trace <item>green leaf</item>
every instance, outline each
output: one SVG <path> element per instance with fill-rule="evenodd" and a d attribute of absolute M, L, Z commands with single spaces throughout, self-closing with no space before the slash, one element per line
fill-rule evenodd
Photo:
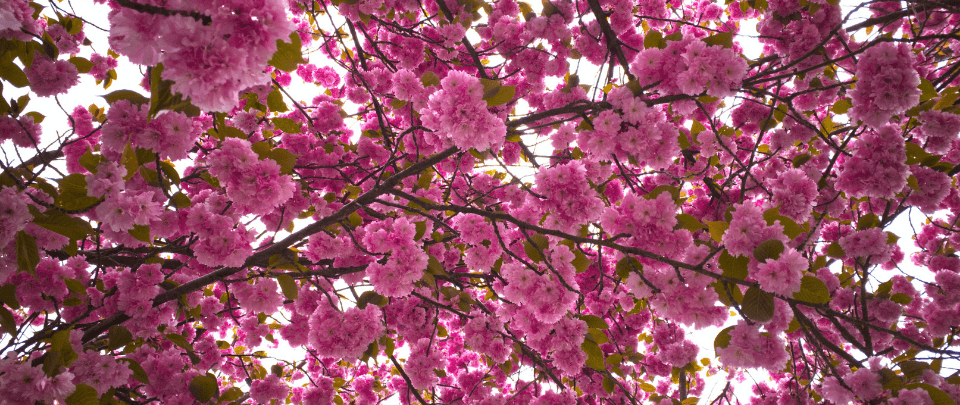
<path fill-rule="evenodd" d="M 67 237 L 73 240 L 82 240 L 88 235 L 94 234 L 93 228 L 85 221 L 79 218 L 72 217 L 58 210 L 52 209 L 40 215 L 36 215 L 33 222 L 39 226 L 51 231 Z"/>
<path fill-rule="evenodd" d="M 659 31 L 650 29 L 644 38 L 643 44 L 645 49 L 656 48 L 662 49 L 666 47 L 666 41 L 664 40 L 662 35 Z"/>
<path fill-rule="evenodd" d="M 120 359 L 121 360 L 127 362 L 129 368 L 132 372 L 134 379 L 146 385 L 150 385 L 149 378 L 145 371 L 140 364 L 136 361 L 132 359 L 126 358 Z"/>
<path fill-rule="evenodd" d="M 125 147 L 122 153 L 120 162 L 122 166 L 126 169 L 127 173 L 124 177 L 124 180 L 128 180 L 134 176 L 138 172 L 139 163 L 135 152 L 129 143 Z"/>
<path fill-rule="evenodd" d="M 758 262 L 763 263 L 768 259 L 778 259 L 784 251 L 784 245 L 782 241 L 775 239 L 770 239 L 761 243 L 755 248 L 753 253 Z"/>
<path fill-rule="evenodd" d="M 64 278 L 65 285 L 67 286 L 68 290 L 81 295 L 86 295 L 86 287 L 79 281 L 75 279 Z"/>
<path fill-rule="evenodd" d="M 280 167 L 280 174 L 291 174 L 296 163 L 297 156 L 292 153 L 288 150 L 283 148 L 276 148 L 267 153 L 267 158 L 271 159 L 277 162 Z"/>
<path fill-rule="evenodd" d="M 0 286 L 0 303 L 9 307 L 12 309 L 17 309 L 21 307 L 16 297 L 16 285 L 8 283 Z"/>
<path fill-rule="evenodd" d="M 960 98 L 960 94 L 955 91 L 950 92 L 944 92 L 941 96 L 939 100 L 935 103 L 934 108 L 936 110 L 942 110 L 948 107 L 953 106 L 956 101 Z"/>
<path fill-rule="evenodd" d="M 183 335 L 177 334 L 167 334 L 165 337 L 179 347 L 185 350 L 189 351 L 193 350 L 189 343 Z"/>
<path fill-rule="evenodd" d="M 586 255 L 578 250 L 574 250 L 575 259 L 571 263 L 575 268 L 577 273 L 581 273 L 587 270 L 592 262 Z"/>
<path fill-rule="evenodd" d="M 268 94 L 267 105 L 272 112 L 285 112 L 290 110 L 283 100 L 283 97 L 279 90 L 275 90 Z"/>
<path fill-rule="evenodd" d="M 180 208 L 186 208 L 193 204 L 190 199 L 185 195 L 181 192 L 177 192 L 172 196 L 172 200 L 175 207 Z"/>
<path fill-rule="evenodd" d="M 906 148 L 906 158 L 907 156 L 906 165 L 915 165 L 919 163 L 929 155 L 922 147 L 912 142 L 908 142 L 905 144 Z"/>
<path fill-rule="evenodd" d="M 498 86 L 496 93 L 489 97 L 483 97 L 487 102 L 488 107 L 492 107 L 502 105 L 512 101 L 515 96 L 516 90 L 516 86 Z"/>
<path fill-rule="evenodd" d="M 733 36 L 732 32 L 723 32 L 706 37 L 702 40 L 709 46 L 721 46 L 725 48 L 732 48 L 733 44 Z"/>
<path fill-rule="evenodd" d="M 73 348 L 70 342 L 70 329 L 62 330 L 55 332 L 51 340 L 51 346 L 50 351 L 59 353 L 63 365 L 68 366 L 74 362 L 79 357 Z"/>
<path fill-rule="evenodd" d="M 357 301 L 357 308 L 364 309 L 369 304 L 380 305 L 385 298 L 373 291 L 366 291 L 362 293 Z"/>
<path fill-rule="evenodd" d="M 735 257 L 729 254 L 728 250 L 724 250 L 718 259 L 718 263 L 723 275 L 726 276 L 742 280 L 747 279 L 748 271 L 749 258 L 739 255 Z"/>
<path fill-rule="evenodd" d="M 111 105 L 116 102 L 122 100 L 126 100 L 135 105 L 141 105 L 150 103 L 150 99 L 137 92 L 130 90 L 116 90 L 102 97 Z"/>
<path fill-rule="evenodd" d="M 114 325 L 109 328 L 108 335 L 108 346 L 109 350 L 115 350 L 124 347 L 132 341 L 133 337 L 131 333 L 128 329 L 121 325 Z"/>
<path fill-rule="evenodd" d="M 869 229 L 874 228 L 880 226 L 880 221 L 877 215 L 872 213 L 865 215 L 861 216 L 857 223 L 857 230 L 860 231 Z"/>
<path fill-rule="evenodd" d="M 219 403 L 228 403 L 229 401 L 233 401 L 242 397 L 243 396 L 243 392 L 240 388 L 236 387 L 231 387 L 219 396 Z"/>
<path fill-rule="evenodd" d="M 91 206 L 100 200 L 96 198 L 87 196 L 86 186 L 87 186 L 86 180 L 84 175 L 78 173 L 74 173 L 60 180 L 58 185 L 60 192 L 55 201 L 55 205 L 66 210 L 83 210 Z"/>
<path fill-rule="evenodd" d="M 132 229 L 128 230 L 129 234 L 138 240 L 148 243 L 152 243 L 149 226 L 143 225 L 134 225 Z"/>
<path fill-rule="evenodd" d="M 612 393 L 615 387 L 615 383 L 613 379 L 609 376 L 604 376 L 602 380 L 602 386 L 603 390 L 609 394 L 611 394 Z"/>
<path fill-rule="evenodd" d="M 161 170 L 166 177 L 175 184 L 179 184 L 181 180 L 180 176 L 173 164 L 173 163 L 166 161 L 160 161 Z"/>
<path fill-rule="evenodd" d="M 847 255 L 838 242 L 832 242 L 828 247 L 826 252 L 828 257 L 838 258 L 842 258 Z"/>
<path fill-rule="evenodd" d="M 792 164 L 794 168 L 797 168 L 808 162 L 813 157 L 809 154 L 806 153 L 795 156 L 792 160 Z"/>
<path fill-rule="evenodd" d="M 16 244 L 17 262 L 19 271 L 26 272 L 35 276 L 36 268 L 40 260 L 39 255 L 39 250 L 35 238 L 24 231 L 18 231 L 17 236 Z"/>
<path fill-rule="evenodd" d="M 917 86 L 921 91 L 919 102 L 922 103 L 927 101 L 933 98 L 939 96 L 935 88 L 931 82 L 924 78 L 920 78 L 921 83 Z"/>
<path fill-rule="evenodd" d="M 201 403 L 205 403 L 209 401 L 213 398 L 219 395 L 219 388 L 216 377 L 208 373 L 205 375 L 199 375 L 193 378 L 190 383 L 189 388 L 191 395 Z"/>
<path fill-rule="evenodd" d="M 524 241 L 524 251 L 528 257 L 535 262 L 539 262 L 544 259 L 540 252 L 548 247 L 548 240 L 543 235 L 537 234 L 531 234 L 529 239 L 533 241 L 532 245 L 529 241 Z"/>
<path fill-rule="evenodd" d="M 88 170 L 89 172 L 93 173 L 97 173 L 97 168 L 102 161 L 106 161 L 101 155 L 97 155 L 92 153 L 92 151 L 88 149 L 86 153 L 81 156 L 78 160 L 81 166 Z"/>
<path fill-rule="evenodd" d="M 593 315 L 580 315 L 581 320 L 585 321 L 589 328 L 604 329 L 608 329 L 609 326 L 601 317 Z"/>
<path fill-rule="evenodd" d="M 299 290 L 296 282 L 294 278 L 287 274 L 281 274 L 277 276 L 277 280 L 285 297 L 291 300 L 296 300 L 298 296 L 298 292 Z"/>
<path fill-rule="evenodd" d="M 846 114 L 848 110 L 852 107 L 852 103 L 850 99 L 845 98 L 837 101 L 834 103 L 831 109 L 834 113 L 839 114 Z"/>
<path fill-rule="evenodd" d="M 0 329 L 12 336 L 16 335 L 17 329 L 16 322 L 14 317 L 12 313 L 4 307 L 0 307 Z"/>
<path fill-rule="evenodd" d="M 693 216 L 689 214 L 682 213 L 677 215 L 678 224 L 682 229 L 686 229 L 692 232 L 694 232 L 708 227 L 702 223 Z"/>
<path fill-rule="evenodd" d="M 801 281 L 801 289 L 792 295 L 795 299 L 815 304 L 824 304 L 830 301 L 829 291 L 824 282 L 817 278 L 812 276 L 804 276 Z"/>
<path fill-rule="evenodd" d="M 86 73 L 90 72 L 95 65 L 89 60 L 85 58 L 81 57 L 74 56 L 69 58 L 69 62 L 75 65 L 79 73 Z"/>
<path fill-rule="evenodd" d="M 756 286 L 752 286 L 746 291 L 741 308 L 744 315 L 754 321 L 764 323 L 769 321 L 773 318 L 774 312 L 774 296 L 771 294 L 762 290 Z"/>
<path fill-rule="evenodd" d="M 657 198 L 661 194 L 665 192 L 669 192 L 673 200 L 679 199 L 680 192 L 679 188 L 673 186 L 665 185 L 661 185 L 656 187 L 647 194 L 643 196 L 645 199 L 650 200 Z"/>
<path fill-rule="evenodd" d="M 439 260 L 433 255 L 429 255 L 427 270 L 430 273 L 436 275 L 442 275 L 446 274 L 445 270 Z"/>
<path fill-rule="evenodd" d="M 719 332 L 715 338 L 714 344 L 715 350 L 719 348 L 725 348 L 729 346 L 731 339 L 730 333 L 734 328 L 734 326 L 729 326 Z M 719 354 L 716 355 L 719 356 Z"/>
<path fill-rule="evenodd" d="M 18 88 L 22 88 L 28 86 L 30 83 L 22 69 L 14 63 L 11 58 L 4 57 L 0 59 L 0 78 Z"/>
<path fill-rule="evenodd" d="M 290 34 L 291 43 L 287 43 L 277 39 L 277 50 L 268 62 L 268 64 L 286 72 L 290 72 L 296 70 L 299 64 L 308 63 L 303 58 L 301 50 L 302 43 L 298 33 L 294 32 Z"/>
<path fill-rule="evenodd" d="M 624 279 L 628 278 L 631 273 L 635 270 L 637 271 L 641 271 L 643 267 L 639 260 L 634 257 L 624 257 L 617 262 L 615 267 L 617 275 Z"/>
<path fill-rule="evenodd" d="M 582 350 L 586 353 L 587 357 L 585 364 L 589 367 L 602 372 L 606 370 L 603 353 L 596 342 L 585 340 L 581 345 Z"/>
<path fill-rule="evenodd" d="M 431 71 L 426 71 L 421 78 L 421 82 L 424 87 L 435 86 L 440 85 L 440 78 L 435 72 Z"/>
<path fill-rule="evenodd" d="M 729 223 L 721 221 L 708 221 L 707 226 L 712 239 L 718 243 L 722 243 L 722 237 L 729 227 Z"/>
<path fill-rule="evenodd" d="M 896 294 L 891 295 L 890 300 L 896 303 L 903 305 L 908 305 L 911 303 L 913 298 L 906 294 L 902 293 L 896 293 Z"/>
<path fill-rule="evenodd" d="M 914 378 L 920 376 L 925 370 L 930 368 L 930 364 L 922 362 L 913 360 L 906 360 L 899 363 L 899 365 L 904 375 L 908 378 Z"/>
<path fill-rule="evenodd" d="M 278 117 L 272 119 L 275 128 L 285 133 L 294 134 L 302 132 L 301 124 L 293 119 L 287 118 L 282 118 Z"/>
<path fill-rule="evenodd" d="M 77 384 L 74 392 L 69 396 L 65 400 L 66 405 L 99 405 L 100 401 L 97 391 L 93 388 L 85 384 Z"/>

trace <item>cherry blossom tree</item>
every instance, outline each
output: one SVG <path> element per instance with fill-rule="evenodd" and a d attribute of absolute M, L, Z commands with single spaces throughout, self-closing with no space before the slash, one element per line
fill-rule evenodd
<path fill-rule="evenodd" d="M 960 170 L 960 5 L 954 1 L 876 1 L 842 6 L 835 0 L 676 1 L 544 0 L 539 5 L 513 0 L 101 0 L 93 1 L 0 1 L 0 331 L 0 404 L 241 403 L 274 404 L 735 404 L 956 404 L 960 399 L 960 190 L 954 177 Z M 101 86 L 103 98 L 84 99 L 79 82 Z"/>

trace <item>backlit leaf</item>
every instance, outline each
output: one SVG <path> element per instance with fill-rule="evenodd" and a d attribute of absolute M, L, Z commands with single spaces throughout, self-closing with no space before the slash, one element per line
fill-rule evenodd
<path fill-rule="evenodd" d="M 759 322 L 766 322 L 772 320 L 774 313 L 774 296 L 770 293 L 764 291 L 756 286 L 752 286 L 745 292 L 741 308 L 744 315 L 754 321 Z"/>

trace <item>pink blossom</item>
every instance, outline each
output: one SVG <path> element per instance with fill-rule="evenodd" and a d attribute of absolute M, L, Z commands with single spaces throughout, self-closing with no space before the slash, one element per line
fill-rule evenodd
<path fill-rule="evenodd" d="M 79 82 L 79 74 L 77 68 L 71 63 L 65 60 L 59 60 L 55 61 L 51 60 L 38 51 L 35 51 L 33 62 L 31 66 L 25 72 L 28 79 L 31 85 L 31 90 L 39 96 L 44 97 L 54 96 L 65 93 L 72 87 Z"/>

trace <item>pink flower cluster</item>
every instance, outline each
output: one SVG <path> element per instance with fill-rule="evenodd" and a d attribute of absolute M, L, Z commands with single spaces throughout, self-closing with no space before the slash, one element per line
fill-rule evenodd
<path fill-rule="evenodd" d="M 114 273 L 116 286 L 119 292 L 117 299 L 117 310 L 135 318 L 146 316 L 153 306 L 153 300 L 162 289 L 157 285 L 164 280 L 164 275 L 160 270 L 161 266 L 157 264 L 141 265 L 136 271 L 125 269 Z"/>
<path fill-rule="evenodd" d="M 52 403 L 56 401 L 63 403 L 68 396 L 74 392 L 76 388 L 73 382 L 74 375 L 69 370 L 52 377 L 46 375 L 40 365 L 32 367 L 29 360 L 25 362 L 19 362 L 15 353 L 10 352 L 6 357 L 0 360 L 0 369 L 3 373 L 0 377 L 0 404 L 32 404 L 37 402 Z M 36 358 L 30 360 L 41 360 L 38 351 Z"/>
<path fill-rule="evenodd" d="M 506 263 L 501 269 L 501 273 L 506 283 L 503 292 L 504 297 L 523 308 L 528 314 L 543 323 L 550 324 L 557 322 L 572 308 L 576 301 L 577 294 L 563 286 L 558 278 L 547 273 L 540 274 L 518 263 Z"/>
<path fill-rule="evenodd" d="M 329 357 L 339 360 L 354 361 L 362 355 L 372 341 L 380 337 L 384 332 L 380 309 L 374 305 L 370 305 L 363 309 L 352 308 L 342 312 L 326 303 L 322 303 L 309 318 L 309 345 L 322 357 Z"/>
<path fill-rule="evenodd" d="M 276 281 L 270 278 L 261 278 L 256 284 L 242 283 L 235 284 L 233 293 L 242 308 L 252 313 L 264 313 L 268 315 L 273 314 L 279 306 L 283 304 L 283 297 L 277 291 L 278 285 Z"/>
<path fill-rule="evenodd" d="M 557 216 L 555 221 L 568 227 L 594 221 L 599 218 L 604 206 L 598 195 L 588 182 L 586 169 L 581 161 L 572 161 L 567 163 L 551 167 L 542 167 L 535 175 L 536 192 L 546 198 L 540 202 L 545 210 L 550 211 Z"/>
<path fill-rule="evenodd" d="M 699 348 L 695 342 L 685 338 L 685 331 L 675 324 L 664 322 L 655 325 L 651 334 L 653 338 L 653 344 L 657 346 L 656 356 L 657 360 L 669 366 L 674 367 L 682 368 L 691 362 L 695 361 Z"/>
<path fill-rule="evenodd" d="M 950 148 L 952 142 L 957 139 L 960 134 L 960 115 L 941 111 L 929 110 L 920 113 L 920 118 L 923 122 L 919 128 L 917 137 L 925 142 L 925 150 L 934 153 L 946 153 Z"/>
<path fill-rule="evenodd" d="M 752 257 L 754 249 L 761 243 L 771 239 L 775 239 L 786 243 L 786 237 L 783 233 L 783 227 L 777 222 L 769 226 L 763 216 L 763 212 L 753 203 L 749 201 L 737 205 L 728 229 L 723 235 L 722 242 L 729 253 L 734 256 L 741 255 L 748 257 Z"/>
<path fill-rule="evenodd" d="M 821 388 L 821 395 L 826 399 L 838 404 L 847 403 L 854 401 L 855 397 L 865 401 L 869 401 L 880 397 L 884 390 L 881 384 L 881 377 L 874 371 L 867 368 L 861 368 L 854 372 L 842 377 L 843 382 L 847 387 L 840 384 L 838 377 L 834 376 L 824 378 Z"/>
<path fill-rule="evenodd" d="M 123 234 L 136 226 L 148 226 L 157 221 L 164 210 L 155 192 L 140 189 L 139 185 L 135 185 L 128 190 L 124 178 L 127 174 L 126 168 L 111 161 L 103 161 L 98 166 L 95 173 L 86 175 L 87 187 L 87 195 L 91 197 L 104 198 L 103 202 L 96 206 L 95 211 L 97 219 L 104 222 L 104 228 L 110 232 Z"/>
<path fill-rule="evenodd" d="M 118 61 L 112 57 L 99 55 L 99 54 L 95 53 L 91 55 L 90 60 L 94 65 L 88 73 L 96 80 L 100 81 L 105 80 L 110 70 L 115 69 L 118 65 Z"/>
<path fill-rule="evenodd" d="M 289 386 L 276 374 L 269 374 L 265 379 L 252 381 L 250 390 L 250 396 L 256 403 L 260 404 L 283 403 L 287 396 L 290 390 Z M 273 402 L 275 400 L 278 402 Z"/>
<path fill-rule="evenodd" d="M 946 174 L 927 167 L 919 166 L 910 166 L 910 170 L 913 176 L 917 181 L 918 190 L 910 190 L 910 194 L 906 202 L 909 205 L 917 207 L 924 213 L 929 215 L 932 214 L 940 208 L 941 202 L 951 193 L 951 178 Z"/>
<path fill-rule="evenodd" d="M 676 212 L 678 208 L 669 192 L 660 193 L 656 198 L 647 199 L 628 192 L 621 201 L 619 207 L 612 206 L 605 209 L 601 218 L 601 224 L 610 235 L 625 234 L 641 239 L 656 239 L 673 232 L 673 227 L 677 224 Z"/>
<path fill-rule="evenodd" d="M 254 0 L 225 0 L 227 1 L 192 3 L 173 3 L 165 6 L 211 17 L 211 24 L 206 25 L 188 16 L 166 16 L 139 12 L 129 8 L 116 7 L 109 15 L 111 28 L 109 39 L 111 47 L 137 64 L 148 65 L 164 64 L 163 78 L 174 81 L 173 90 L 191 98 L 192 103 L 204 110 L 215 111 L 229 111 L 238 105 L 238 93 L 247 88 L 267 83 L 270 77 L 264 72 L 265 65 L 277 49 L 276 40 L 289 41 L 288 37 L 295 27 L 286 17 L 285 3 L 277 0 L 258 1 Z"/>
<path fill-rule="evenodd" d="M 776 294 L 789 297 L 795 292 L 800 290 L 803 273 L 808 269 L 808 262 L 799 252 L 794 249 L 787 247 L 778 259 L 766 259 L 764 263 L 756 264 L 756 269 L 751 274 L 760 284 L 762 289 Z"/>
<path fill-rule="evenodd" d="M 871 228 L 860 231 L 856 231 L 840 238 L 839 243 L 848 257 L 870 258 L 871 263 L 883 263 L 889 261 L 893 252 L 895 245 L 887 244 L 888 234 L 880 228 Z"/>
<path fill-rule="evenodd" d="M 251 142 L 238 138 L 226 138 L 222 143 L 221 147 L 208 156 L 207 161 L 210 165 L 209 172 L 213 176 L 217 177 L 226 190 L 227 195 L 234 203 L 243 208 L 244 213 L 266 214 L 292 197 L 294 188 L 291 175 L 281 175 L 279 163 L 271 159 L 260 160 L 257 155 L 251 148 Z"/>
<path fill-rule="evenodd" d="M 494 243 L 497 239 L 496 234 L 492 225 L 486 222 L 484 218 L 475 214 L 468 214 L 455 217 L 453 223 L 455 227 L 460 233 L 460 239 L 465 243 L 472 245 L 464 251 L 463 258 L 465 264 L 471 269 L 475 270 L 488 271 L 502 254 L 502 250 L 499 243 Z"/>
<path fill-rule="evenodd" d="M 417 227 L 402 216 L 396 220 L 390 219 L 372 223 L 365 227 L 366 234 L 363 238 L 364 245 L 370 252 L 381 253 L 391 252 L 385 264 L 377 262 L 371 263 L 367 268 L 367 273 L 375 289 L 379 293 L 389 297 L 399 297 L 407 295 L 413 291 L 414 283 L 423 276 L 423 271 L 427 268 L 428 256 L 414 239 Z"/>
<path fill-rule="evenodd" d="M 501 363 L 507 360 L 511 352 L 511 346 L 504 337 L 504 325 L 502 321 L 496 317 L 483 313 L 478 310 L 474 310 L 471 314 L 472 318 L 463 326 L 464 340 L 464 344 L 475 352 L 491 357 L 497 363 Z"/>
<path fill-rule="evenodd" d="M 643 86 L 656 85 L 664 94 L 677 94 L 698 95 L 703 93 L 720 98 L 736 95 L 735 89 L 739 88 L 748 70 L 747 62 L 731 49 L 720 46 L 709 46 L 704 42 L 689 35 L 680 41 L 668 41 L 666 48 L 648 48 L 638 53 L 630 69 Z"/>
<path fill-rule="evenodd" d="M 0 143 L 10 138 L 15 145 L 26 148 L 36 147 L 40 140 L 40 136 L 42 132 L 42 128 L 39 123 L 35 123 L 33 116 L 27 115 L 22 115 L 18 118 L 14 118 L 8 115 L 0 115 Z"/>
<path fill-rule="evenodd" d="M 199 263 L 209 266 L 241 266 L 252 251 L 250 245 L 254 239 L 254 231 L 246 229 L 244 225 L 235 225 L 238 219 L 224 214 L 227 200 L 223 195 L 207 194 L 196 200 L 195 205 L 188 211 L 185 226 L 199 238 L 193 249 Z"/>
<path fill-rule="evenodd" d="M 907 45 L 888 42 L 881 42 L 866 50 L 859 58 L 856 69 L 857 84 L 854 90 L 850 92 L 852 107 L 849 112 L 851 119 L 862 121 L 871 127 L 878 128 L 890 120 L 894 115 L 902 113 L 917 104 L 921 92 L 918 87 L 920 80 L 916 67 L 916 57 Z"/>
<path fill-rule="evenodd" d="M 663 113 L 658 109 L 647 107 L 644 101 L 637 97 L 626 87 L 610 90 L 608 100 L 614 109 L 601 112 L 592 122 L 594 129 L 580 131 L 577 138 L 578 144 L 583 150 L 605 160 L 612 155 L 623 160 L 632 158 L 655 169 L 663 169 L 673 163 L 671 157 L 679 154 L 678 133 L 676 127 L 666 121 Z"/>
<path fill-rule="evenodd" d="M 6 38 L 26 40 L 32 39 L 32 35 L 38 35 L 41 31 L 40 27 L 36 19 L 32 17 L 35 10 L 30 5 L 29 0 L 11 0 L 0 3 L 0 38 Z"/>
<path fill-rule="evenodd" d="M 786 343 L 782 337 L 766 333 L 761 333 L 758 325 L 749 325 L 745 320 L 740 320 L 729 333 L 731 338 L 728 347 L 716 349 L 722 363 L 728 367 L 741 368 L 763 368 L 767 370 L 781 370 L 789 359 L 788 354 L 784 348 Z"/>
<path fill-rule="evenodd" d="M 40 52 L 36 50 L 32 64 L 25 72 L 31 86 L 31 90 L 39 96 L 44 97 L 54 96 L 65 93 L 79 82 L 79 72 L 75 65 L 66 60 L 52 60 Z"/>
<path fill-rule="evenodd" d="M 853 157 L 844 157 L 840 167 L 836 188 L 851 197 L 865 197 L 892 198 L 906 186 L 909 173 L 906 163 L 905 143 L 899 127 L 891 125 L 885 125 L 876 130 L 868 128 L 851 146 L 855 151 Z"/>
<path fill-rule="evenodd" d="M 814 203 L 819 194 L 816 183 L 803 170 L 794 168 L 782 172 L 769 188 L 772 193 L 771 201 L 773 205 L 779 206 L 779 213 L 801 223 L 805 222 L 812 211 Z"/>
<path fill-rule="evenodd" d="M 78 359 L 70 366 L 70 372 L 75 375 L 74 383 L 79 384 L 85 384 L 95 389 L 100 396 L 111 388 L 120 386 L 127 383 L 128 379 L 132 376 L 132 372 L 125 362 L 118 361 L 115 357 L 107 355 L 102 355 L 98 352 L 94 351 L 90 351 L 79 354 Z"/>
<path fill-rule="evenodd" d="M 17 192 L 15 187 L 3 187 L 0 191 L 0 250 L 15 241 L 17 233 L 25 228 L 28 222 L 32 221 L 33 219 L 24 196 Z"/>
<path fill-rule="evenodd" d="M 445 147 L 452 145 L 462 149 L 471 149 L 484 150 L 492 148 L 498 150 L 506 135 L 506 127 L 502 120 L 487 109 L 487 102 L 483 100 L 483 87 L 478 78 L 459 71 L 450 71 L 441 81 L 442 89 L 431 95 L 426 108 L 420 111 L 423 125 L 435 131 L 427 138 L 433 144 Z"/>
<path fill-rule="evenodd" d="M 410 352 L 410 356 L 406 362 L 404 368 L 414 388 L 419 390 L 433 388 L 439 382 L 440 378 L 434 370 L 438 369 L 442 370 L 446 367 L 448 362 L 442 349 L 433 346 L 432 339 L 426 338 L 422 338 L 414 342 L 411 342 Z"/>
<path fill-rule="evenodd" d="M 200 123 L 180 112 L 167 111 L 148 122 L 147 111 L 149 107 L 135 105 L 126 100 L 121 100 L 112 104 L 107 113 L 107 121 L 101 129 L 101 140 L 105 153 L 118 158 L 128 143 L 135 148 L 149 149 L 159 154 L 161 159 L 168 159 L 177 160 L 186 158 L 188 152 L 200 135 Z"/>

